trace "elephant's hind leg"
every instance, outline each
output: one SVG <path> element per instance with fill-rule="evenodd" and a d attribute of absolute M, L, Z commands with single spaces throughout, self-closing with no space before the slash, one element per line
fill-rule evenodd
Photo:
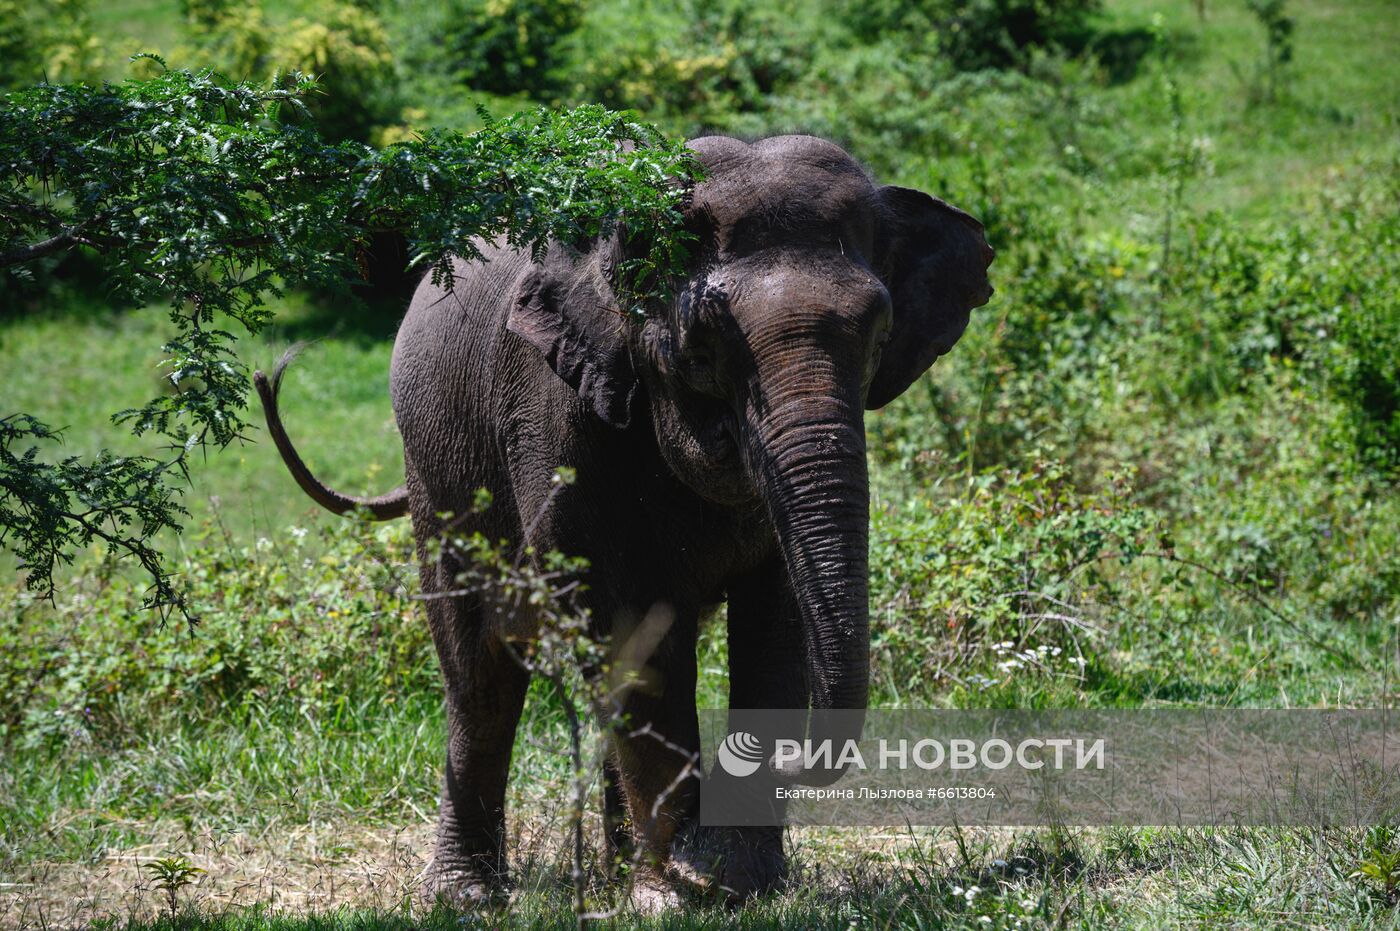
<path fill-rule="evenodd" d="M 609 880 L 614 881 L 620 878 L 623 865 L 629 862 L 634 852 L 633 840 L 627 815 L 626 802 L 621 776 L 616 761 L 609 753 L 604 760 L 603 771 L 604 801 L 603 826 L 604 852 Z"/>
<path fill-rule="evenodd" d="M 505 793 L 513 743 L 530 677 L 506 647 L 494 625 L 485 621 L 479 595 L 441 596 L 453 592 L 460 567 L 452 553 L 445 551 L 439 559 L 424 561 L 423 584 L 432 632 L 444 675 L 447 722 L 447 756 L 435 849 L 423 881 L 426 894 L 459 902 L 473 902 L 488 898 L 505 887 L 506 872 L 505 829 Z M 420 532 L 419 540 L 432 539 Z"/>

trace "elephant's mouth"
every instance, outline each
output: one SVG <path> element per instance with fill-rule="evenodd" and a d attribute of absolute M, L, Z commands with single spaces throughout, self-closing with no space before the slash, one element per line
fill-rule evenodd
<path fill-rule="evenodd" d="M 717 465 L 731 464 L 737 469 L 741 464 L 737 423 L 728 411 L 724 411 L 705 427 L 702 441 Z"/>
<path fill-rule="evenodd" d="M 737 419 L 726 403 L 717 399 L 687 392 L 667 405 L 670 411 L 660 412 L 659 430 L 663 454 L 678 477 L 700 496 L 714 503 L 731 506 L 752 504 L 758 500 L 758 492 L 745 466 L 741 448 L 741 436 Z"/>
<path fill-rule="evenodd" d="M 718 503 L 734 506 L 758 501 L 758 491 L 744 467 L 737 422 L 731 413 L 726 409 L 706 423 L 698 435 L 707 463 L 705 467 L 710 477 L 705 483 L 706 487 L 700 494 Z"/>

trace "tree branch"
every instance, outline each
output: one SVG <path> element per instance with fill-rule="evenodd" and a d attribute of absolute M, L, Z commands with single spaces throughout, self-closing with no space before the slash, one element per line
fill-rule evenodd
<path fill-rule="evenodd" d="M 46 240 L 0 254 L 0 268 L 6 268 L 36 260 L 78 244 L 74 231 L 70 230 L 58 234 Z"/>

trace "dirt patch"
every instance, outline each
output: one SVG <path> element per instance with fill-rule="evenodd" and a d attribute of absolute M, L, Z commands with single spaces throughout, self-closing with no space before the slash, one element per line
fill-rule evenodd
<path fill-rule="evenodd" d="M 140 843 L 109 851 L 93 862 L 38 862 L 16 872 L 0 884 L 0 929 L 73 928 L 110 916 L 121 919 L 153 916 L 165 908 L 165 894 L 155 888 L 141 865 L 164 855 L 179 854 L 206 872 L 181 893 L 181 901 L 211 912 L 260 905 L 281 912 L 318 911 L 335 907 L 393 908 L 412 898 L 431 848 L 432 825 L 418 823 L 400 830 L 349 825 L 274 825 L 257 835 L 242 833 L 185 833 L 176 825 L 154 824 Z"/>
<path fill-rule="evenodd" d="M 179 895 L 181 903 L 209 913 L 259 906 L 278 913 L 302 914 L 339 908 L 394 909 L 414 901 L 432 846 L 434 825 L 423 821 L 396 829 L 355 824 L 270 825 L 258 833 L 186 832 L 178 822 L 165 821 L 131 826 L 139 841 L 82 862 L 36 862 L 0 880 L 0 931 L 79 928 L 103 919 L 150 918 L 166 910 L 166 899 L 141 866 L 157 858 L 178 854 L 206 872 Z M 820 884 L 837 890 L 889 869 L 913 849 L 950 855 L 954 842 L 948 832 L 813 828 L 789 831 L 788 846 L 798 864 L 799 882 Z M 519 825 L 510 845 L 518 887 L 563 887 L 566 826 L 559 818 L 541 818 Z M 1007 841 L 1010 831 L 972 831 L 980 845 Z M 590 818 L 589 837 L 599 837 L 600 825 Z"/>

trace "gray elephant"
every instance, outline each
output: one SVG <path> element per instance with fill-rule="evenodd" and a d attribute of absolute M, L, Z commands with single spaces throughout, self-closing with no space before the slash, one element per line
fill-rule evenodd
<path fill-rule="evenodd" d="M 959 339 L 970 315 L 992 295 L 986 272 L 994 254 L 974 217 L 918 190 L 877 185 L 842 148 L 817 138 L 787 135 L 752 143 L 710 136 L 690 143 L 708 173 L 685 210 L 687 228 L 696 237 L 689 272 L 672 299 L 642 315 L 623 314 L 614 290 L 618 266 L 634 246 L 615 234 L 581 245 L 552 244 L 541 259 L 483 242 L 484 263 L 456 262 L 451 290 L 423 281 L 397 334 L 389 385 L 405 452 L 406 485 L 378 498 L 357 499 L 329 489 L 308 472 L 282 429 L 276 406 L 277 380 L 255 375 L 271 434 L 295 479 L 313 499 L 337 514 L 364 507 L 381 520 L 411 513 L 425 594 L 455 591 L 461 556 L 433 544 L 448 532 L 475 532 L 587 558 L 587 604 L 600 633 L 621 644 L 660 605 L 671 621 L 647 661 L 646 683 L 620 699 L 632 731 L 648 724 L 671 743 L 698 753 L 696 641 L 699 620 L 709 608 L 727 601 L 730 708 L 864 709 L 868 693 L 868 486 L 863 414 L 894 399 Z M 425 599 L 445 682 L 449 735 L 435 852 L 425 878 L 429 890 L 467 899 L 490 895 L 504 880 L 504 797 L 512 746 L 529 680 L 474 596 Z M 730 829 L 719 858 L 690 857 L 700 782 L 681 755 L 650 736 L 611 738 L 608 802 L 626 808 L 632 838 L 645 854 L 640 884 L 669 895 L 681 878 L 714 883 L 740 898 L 772 888 L 786 875 L 780 828 Z M 561 465 L 576 470 L 575 483 L 561 489 L 550 480 Z M 473 512 L 473 493 L 484 486 L 494 496 L 491 508 Z"/>

